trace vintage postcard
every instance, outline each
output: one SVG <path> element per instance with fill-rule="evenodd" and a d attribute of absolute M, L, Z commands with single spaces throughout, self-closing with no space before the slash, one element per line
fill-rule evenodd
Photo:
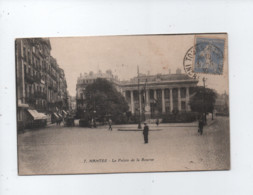
<path fill-rule="evenodd" d="M 115 173 L 138 172 L 192 171 L 205 170 L 230 170 L 229 96 L 228 69 L 228 35 L 223 33 L 199 34 L 145 35 L 42 38 L 19 38 L 15 40 L 17 126 L 18 175 L 65 174 Z"/>

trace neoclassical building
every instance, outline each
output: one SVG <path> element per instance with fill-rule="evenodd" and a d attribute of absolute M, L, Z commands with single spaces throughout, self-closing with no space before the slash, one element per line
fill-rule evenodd
<path fill-rule="evenodd" d="M 96 74 L 93 73 L 81 75 L 78 79 L 77 86 L 77 110 L 85 109 L 85 102 L 84 104 L 85 97 L 83 96 L 85 88 L 88 84 L 93 82 L 97 78 L 104 78 L 111 81 L 115 86 L 120 93 L 125 97 L 129 105 L 129 110 L 133 115 L 141 113 L 146 115 L 146 117 L 154 118 L 159 114 L 172 113 L 173 111 L 186 112 L 190 111 L 189 101 L 192 94 L 192 88 L 196 86 L 198 82 L 198 80 L 190 78 L 185 74 L 181 73 L 181 69 L 178 69 L 175 74 L 166 74 L 148 75 L 142 74 L 127 81 L 119 81 L 117 77 L 112 75 L 111 71 L 109 70 L 105 73 L 101 73 L 101 71 Z"/>

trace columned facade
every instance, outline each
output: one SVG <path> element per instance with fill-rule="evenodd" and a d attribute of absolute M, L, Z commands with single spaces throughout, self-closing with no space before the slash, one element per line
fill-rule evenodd
<path fill-rule="evenodd" d="M 163 86 L 161 85 L 157 86 L 153 85 L 149 85 L 147 89 L 138 91 L 138 86 L 135 85 L 123 87 L 125 91 L 126 96 L 125 97 L 129 104 L 129 109 L 132 114 L 138 114 L 140 109 L 142 113 L 149 112 L 153 116 L 158 113 L 159 114 L 171 113 L 176 110 L 180 112 L 187 112 L 191 111 L 189 103 L 190 97 L 190 88 L 195 86 L 191 84 L 178 86 L 175 85 L 171 87 L 167 84 Z M 127 94 L 129 94 L 129 98 Z M 174 96 L 173 94 L 174 91 Z"/>
<path fill-rule="evenodd" d="M 129 107 L 129 111 L 134 115 L 138 115 L 140 113 L 147 118 L 155 118 L 161 114 L 171 113 L 178 112 L 187 112 L 191 111 L 189 105 L 191 93 L 191 89 L 197 85 L 198 81 L 189 77 L 185 74 L 168 74 L 146 75 L 142 74 L 139 78 L 135 77 L 127 81 L 120 81 L 115 78 L 109 70 L 106 74 L 102 73 L 85 75 L 78 78 L 77 91 L 77 98 L 80 96 L 79 91 L 84 91 L 86 86 L 90 83 L 91 75 L 93 80 L 97 78 L 104 78 L 111 81 L 115 85 L 117 90 L 123 95 L 128 103 Z M 81 85 L 83 83 L 86 85 Z"/>

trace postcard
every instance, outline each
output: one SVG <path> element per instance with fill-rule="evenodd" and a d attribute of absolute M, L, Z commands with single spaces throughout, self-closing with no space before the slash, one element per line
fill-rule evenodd
<path fill-rule="evenodd" d="M 230 170 L 229 90 L 228 75 L 228 33 L 204 33 L 202 34 L 180 34 L 105 36 L 30 38 L 16 38 L 15 43 L 16 81 L 18 174 L 23 175 L 80 174 L 187 171 L 218 170 Z"/>

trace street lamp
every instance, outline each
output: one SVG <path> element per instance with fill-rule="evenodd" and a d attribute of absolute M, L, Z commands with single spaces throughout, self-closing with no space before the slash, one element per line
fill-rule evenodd
<path fill-rule="evenodd" d="M 138 80 L 138 91 L 139 105 L 139 118 L 138 129 L 139 129 L 143 128 L 141 126 L 141 103 L 140 92 L 140 88 L 139 84 L 140 86 L 139 72 L 139 66 L 137 66 Z"/>
<path fill-rule="evenodd" d="M 203 104 L 204 118 L 204 122 L 206 125 L 206 109 L 205 100 L 206 86 L 205 81 L 206 83 L 207 78 L 203 77 L 202 82 L 203 80 L 204 89 L 203 100 Z"/>

